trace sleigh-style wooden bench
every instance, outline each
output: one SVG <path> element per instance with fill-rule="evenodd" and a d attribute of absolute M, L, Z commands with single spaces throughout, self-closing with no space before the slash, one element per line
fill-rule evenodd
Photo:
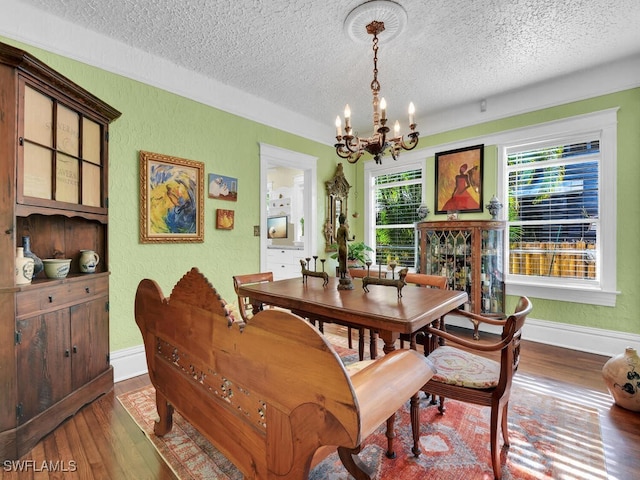
<path fill-rule="evenodd" d="M 415 351 L 399 350 L 374 361 L 350 376 L 333 348 L 317 329 L 296 315 L 281 310 L 266 310 L 259 313 L 247 323 L 231 320 L 219 294 L 197 269 L 193 268 L 176 284 L 169 298 L 165 298 L 156 282 L 146 279 L 140 282 L 135 299 L 135 319 L 143 335 L 150 378 L 155 389 L 159 418 L 155 426 L 155 433 L 162 436 L 171 430 L 174 407 L 178 411 L 250 479 L 307 479 L 310 470 L 318 461 L 336 448 L 344 465 L 356 479 L 369 479 L 372 473 L 357 457 L 363 441 L 391 416 L 431 378 L 433 371 L 429 361 Z"/>

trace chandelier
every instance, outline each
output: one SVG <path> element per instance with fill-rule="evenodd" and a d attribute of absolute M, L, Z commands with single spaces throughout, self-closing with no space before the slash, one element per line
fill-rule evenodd
<path fill-rule="evenodd" d="M 350 163 L 356 163 L 361 156 L 366 152 L 372 155 L 377 164 L 381 164 L 381 158 L 388 150 L 395 161 L 402 150 L 412 150 L 418 143 L 419 132 L 414 129 L 418 126 L 414 122 L 415 108 L 413 103 L 409 103 L 409 128 L 408 139 L 406 143 L 402 134 L 400 136 L 400 123 L 396 121 L 394 127 L 393 137 L 388 138 L 389 127 L 386 126 L 387 122 L 386 112 L 387 106 L 384 98 L 379 99 L 380 84 L 377 79 L 377 66 L 378 36 L 385 28 L 383 22 L 373 21 L 366 26 L 367 33 L 373 36 L 373 46 L 374 58 L 373 79 L 370 85 L 373 97 L 373 135 L 368 138 L 361 138 L 353 134 L 351 123 L 351 112 L 348 103 L 344 111 L 345 134 L 342 136 L 342 123 L 340 116 L 336 116 L 336 138 L 338 143 L 334 144 L 338 156 L 345 159 Z"/>

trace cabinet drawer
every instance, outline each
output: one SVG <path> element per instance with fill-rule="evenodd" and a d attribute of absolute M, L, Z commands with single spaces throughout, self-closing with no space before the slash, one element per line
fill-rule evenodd
<path fill-rule="evenodd" d="M 290 265 L 300 268 L 300 259 L 304 259 L 304 251 L 300 250 L 276 249 L 269 249 L 267 252 L 267 262 L 271 264 L 279 264 Z"/>
<path fill-rule="evenodd" d="M 17 294 L 16 309 L 17 316 L 21 316 L 30 315 L 39 311 L 54 309 L 58 308 L 59 306 L 82 302 L 93 297 L 108 294 L 108 278 L 83 278 L 64 281 L 60 284 L 22 291 Z"/>

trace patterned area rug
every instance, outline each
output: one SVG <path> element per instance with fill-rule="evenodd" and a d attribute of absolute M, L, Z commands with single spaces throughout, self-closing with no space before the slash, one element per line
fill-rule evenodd
<path fill-rule="evenodd" d="M 510 448 L 503 452 L 503 479 L 560 479 L 607 480 L 597 409 L 564 397 L 556 392 L 540 393 L 534 378 L 517 376 L 512 392 L 509 414 Z M 417 459 L 411 452 L 412 441 L 408 403 L 396 417 L 396 459 L 387 459 L 384 454 L 386 445 L 385 429 L 384 425 L 366 440 L 360 456 L 365 463 L 374 466 L 378 480 L 426 480 L 493 479 L 489 449 L 489 410 L 448 399 L 446 415 L 440 415 L 435 407 L 421 394 L 421 447 L 423 452 Z M 150 386 L 118 396 L 119 400 L 180 479 L 215 479 L 230 480 L 243 479 L 242 474 L 188 423 L 178 413 L 174 414 L 174 428 L 163 438 L 153 435 L 153 424 L 156 417 L 154 388 Z M 311 471 L 310 480 L 346 480 L 352 478 L 345 470 L 336 454 L 332 454 Z M 344 347 L 337 346 L 338 353 L 348 362 L 358 358 L 356 354 Z"/>

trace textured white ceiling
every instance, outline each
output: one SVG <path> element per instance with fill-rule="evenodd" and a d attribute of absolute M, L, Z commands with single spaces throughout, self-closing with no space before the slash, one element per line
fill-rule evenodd
<path fill-rule="evenodd" d="M 371 121 L 371 101 L 370 86 L 373 64 L 371 43 L 355 43 L 343 27 L 346 16 L 364 0 L 22 0 L 27 4 L 95 31 L 241 90 L 263 98 L 320 122 L 331 124 L 347 103 L 351 105 L 354 126 L 366 131 Z M 396 0 L 407 12 L 407 23 L 403 33 L 385 43 L 385 33 L 381 33 L 378 64 L 381 93 L 389 104 L 389 118 L 405 120 L 408 101 L 414 101 L 420 118 L 459 105 L 530 86 L 557 77 L 605 64 L 640 52 L 640 1 L 631 0 Z"/>

